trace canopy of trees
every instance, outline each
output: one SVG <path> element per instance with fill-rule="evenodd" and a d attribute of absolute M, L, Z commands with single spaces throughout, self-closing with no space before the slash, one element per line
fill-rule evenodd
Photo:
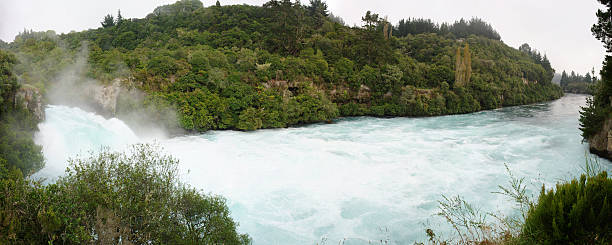
<path fill-rule="evenodd" d="M 445 23 L 439 24 L 435 23 L 431 19 L 415 18 L 413 19 L 409 18 L 400 20 L 398 24 L 394 29 L 394 35 L 402 37 L 410 34 L 414 35 L 426 33 L 436 33 L 442 35 L 446 35 L 452 38 L 465 38 L 471 35 L 483 36 L 490 39 L 501 40 L 501 37 L 496 30 L 494 30 L 492 26 L 479 18 L 474 18 L 467 20 L 461 19 L 452 24 Z"/>
<path fill-rule="evenodd" d="M 57 36 L 49 33 L 23 33 L 7 48 L 20 56 L 29 57 L 31 62 L 18 66 L 17 73 L 21 80 L 36 83 L 43 91 L 48 79 L 72 58 L 87 41 L 89 77 L 105 82 L 118 77 L 129 77 L 133 87 L 143 90 L 148 96 L 144 103 L 155 106 L 162 105 L 176 108 L 179 116 L 178 123 L 182 128 L 197 131 L 216 129 L 252 130 L 262 128 L 284 127 L 305 123 L 329 121 L 339 116 L 428 116 L 470 112 L 548 100 L 561 97 L 561 89 L 550 82 L 554 73 L 546 57 L 532 51 L 522 52 L 502 43 L 498 34 L 490 25 L 477 18 L 439 25 L 428 20 L 414 19 L 402 20 L 396 27 L 372 11 L 365 13 L 362 27 L 348 27 L 330 13 L 323 1 L 314 0 L 305 5 L 287 0 L 272 0 L 260 7 L 243 5 L 205 7 L 198 0 L 182 0 L 173 4 L 159 7 L 144 19 L 126 19 L 109 15 L 102 20 L 100 28 Z M 470 62 L 462 62 L 464 68 L 456 67 L 457 48 L 466 48 Z M 118 112 L 145 106 L 133 103 L 118 104 Z M 41 79 L 29 79 L 35 75 L 31 70 L 43 70 Z M 457 70 L 467 74 L 457 77 Z M 58 61 L 49 63 L 49 57 Z"/>

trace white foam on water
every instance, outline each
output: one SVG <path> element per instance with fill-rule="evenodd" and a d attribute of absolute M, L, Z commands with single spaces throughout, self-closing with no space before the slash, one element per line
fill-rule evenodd
<path fill-rule="evenodd" d="M 543 183 L 550 184 L 580 174 L 587 146 L 582 144 L 578 124 L 578 107 L 584 104 L 585 96 L 569 95 L 555 102 L 501 109 L 470 114 L 425 118 L 404 118 L 382 119 L 362 117 L 340 120 L 334 124 L 319 124 L 296 128 L 264 130 L 253 132 L 215 131 L 195 136 L 178 137 L 159 141 L 166 151 L 179 159 L 184 179 L 197 188 L 227 197 L 232 215 L 240 224 L 240 231 L 252 235 L 255 244 L 313 244 L 325 237 L 329 243 L 335 244 L 343 238 L 357 245 L 390 237 L 392 244 L 411 244 L 416 240 L 425 241 L 424 227 L 431 224 L 442 194 L 449 196 L 460 195 L 484 210 L 511 213 L 513 207 L 504 197 L 491 193 L 509 180 L 503 163 L 508 164 L 516 176 L 535 182 L 530 191 L 535 194 Z M 115 149 L 144 140 L 137 138 L 125 124 L 116 119 L 107 120 L 94 114 L 62 106 L 50 106 L 46 109 L 47 119 L 41 125 L 35 142 L 41 144 L 48 164 L 38 175 L 55 178 L 65 170 L 67 157 L 108 145 Z M 448 227 L 440 224 L 439 229 L 448 232 Z M 609 162 L 602 160 L 607 167 L 611 166 Z"/>
<path fill-rule="evenodd" d="M 43 151 L 46 161 L 45 167 L 35 175 L 38 176 L 52 179 L 64 173 L 65 170 L 68 165 L 67 159 L 78 155 L 85 156 L 91 151 L 98 150 L 103 146 L 107 146 L 113 149 L 118 150 L 130 144 L 138 143 L 140 140 L 127 125 L 120 120 L 115 118 L 108 119 L 90 112 L 85 111 L 75 107 L 71 107 L 52 105 L 48 105 L 45 110 L 45 121 L 38 125 L 39 131 L 35 136 L 35 142 L 43 147 Z"/>

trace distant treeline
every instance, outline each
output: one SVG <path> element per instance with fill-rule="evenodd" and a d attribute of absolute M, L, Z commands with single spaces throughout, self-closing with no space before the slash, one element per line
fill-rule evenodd
<path fill-rule="evenodd" d="M 599 80 L 595 74 L 594 69 L 589 73 L 588 71 L 585 75 L 581 75 L 573 71 L 569 74 L 565 71 L 562 72 L 560 82 L 561 87 L 563 88 L 565 92 L 574 93 L 588 94 L 592 94 L 593 87 Z"/>
<path fill-rule="evenodd" d="M 400 20 L 397 26 L 393 28 L 393 35 L 401 37 L 407 36 L 408 34 L 415 35 L 424 33 L 451 34 L 456 38 L 465 38 L 471 35 L 481 36 L 495 40 L 501 40 L 501 36 L 499 34 L 490 24 L 479 18 L 475 17 L 469 20 L 461 19 L 451 24 L 447 23 L 437 24 L 430 19 L 418 18 L 409 18 Z"/>
<path fill-rule="evenodd" d="M 594 69 L 591 73 L 587 72 L 584 76 L 577 73 L 573 71 L 568 75 L 568 73 L 564 70 L 562 73 L 560 83 L 562 87 L 564 87 L 571 83 L 595 83 L 599 80 L 598 79 L 594 74 Z"/>

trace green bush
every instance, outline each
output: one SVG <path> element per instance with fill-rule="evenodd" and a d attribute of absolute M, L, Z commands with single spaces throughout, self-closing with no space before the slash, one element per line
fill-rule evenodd
<path fill-rule="evenodd" d="M 263 124 L 261 119 L 259 115 L 260 114 L 258 110 L 254 108 L 248 108 L 241 113 L 239 117 L 239 122 L 236 128 L 247 131 L 252 131 L 261 128 Z"/>
<path fill-rule="evenodd" d="M 181 244 L 250 244 L 250 239 L 247 235 L 236 233 L 237 224 L 231 219 L 229 210 L 223 197 L 204 194 L 200 191 L 187 186 L 179 181 L 177 162 L 174 158 L 160 154 L 156 148 L 148 145 L 136 145 L 126 152 L 112 152 L 104 150 L 87 158 L 72 160 L 66 176 L 60 177 L 57 183 L 43 186 L 24 177 L 16 167 L 7 167 L 5 161 L 0 158 L 0 222 L 0 244 Z"/>
<path fill-rule="evenodd" d="M 522 230 L 521 240 L 528 243 L 547 244 L 610 244 L 612 240 L 612 179 L 608 178 L 606 171 L 590 178 L 583 174 L 579 181 L 575 179 L 570 182 L 557 185 L 555 190 L 546 191 L 543 187 L 537 204 L 530 208 Z"/>

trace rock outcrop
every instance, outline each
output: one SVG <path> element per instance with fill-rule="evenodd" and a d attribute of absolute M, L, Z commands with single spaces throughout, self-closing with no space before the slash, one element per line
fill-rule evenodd
<path fill-rule="evenodd" d="M 369 101 L 369 100 L 371 96 L 370 92 L 370 88 L 364 85 L 361 85 L 358 92 L 357 97 L 357 98 L 360 102 Z"/>
<path fill-rule="evenodd" d="M 96 104 L 96 107 L 104 113 L 113 116 L 116 114 L 117 105 L 117 101 L 121 88 L 121 79 L 118 78 L 113 80 L 111 84 L 103 86 L 91 86 L 88 92 L 89 94 Z"/>
<path fill-rule="evenodd" d="M 14 102 L 16 105 L 21 104 L 22 107 L 27 109 L 40 121 L 44 120 L 45 116 L 44 111 L 42 100 L 42 97 L 39 90 L 37 88 L 30 85 L 22 85 L 15 95 L 15 100 Z"/>
<path fill-rule="evenodd" d="M 600 156 L 608 159 L 612 159 L 612 118 L 604 121 L 602 129 L 596 134 L 588 139 L 589 147 L 591 152 Z"/>

